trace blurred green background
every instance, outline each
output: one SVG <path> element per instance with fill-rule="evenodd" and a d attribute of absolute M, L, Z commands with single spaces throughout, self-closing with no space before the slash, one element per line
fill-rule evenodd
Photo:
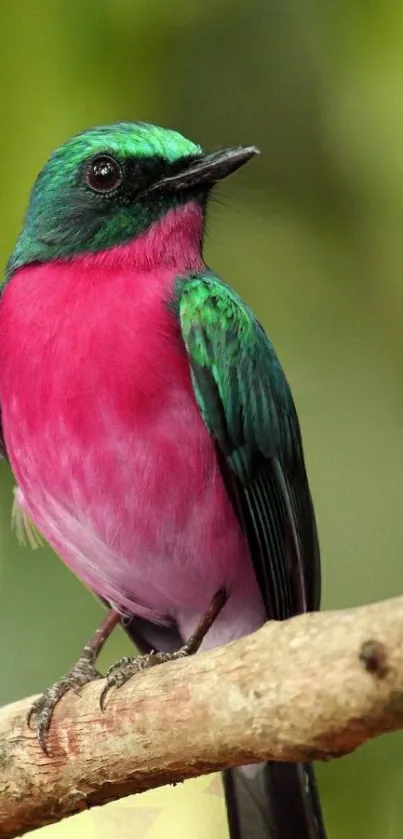
<path fill-rule="evenodd" d="M 291 381 L 301 420 L 322 545 L 325 607 L 345 607 L 401 593 L 403 545 L 402 498 L 403 233 L 403 13 L 401 0 L 324 0 L 320 3 L 303 0 L 170 0 L 88 0 L 76 4 L 63 0 L 15 0 L 2 6 L 0 44 L 2 124 L 0 166 L 1 259 L 4 265 L 16 237 L 32 181 L 53 147 L 74 133 L 95 123 L 141 119 L 174 127 L 207 147 L 255 142 L 263 155 L 219 190 L 210 210 L 206 254 L 209 263 L 246 296 L 270 333 Z M 13 481 L 6 463 L 0 465 L 0 703 L 40 691 L 70 666 L 102 614 L 97 602 L 49 551 L 19 548 L 10 526 Z M 403 833 L 403 737 L 384 737 L 342 760 L 317 767 L 330 839 L 394 839 Z M 104 666 L 128 648 L 122 634 L 115 636 L 102 659 Z"/>

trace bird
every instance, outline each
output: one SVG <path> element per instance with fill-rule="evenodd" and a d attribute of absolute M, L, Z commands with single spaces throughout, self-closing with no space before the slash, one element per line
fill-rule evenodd
<path fill-rule="evenodd" d="M 283 620 L 320 607 L 320 552 L 314 508 L 305 465 L 301 431 L 290 387 L 272 344 L 259 320 L 235 289 L 210 268 L 204 258 L 205 219 L 215 186 L 259 154 L 255 146 L 225 146 L 211 152 L 174 130 L 140 122 L 121 122 L 87 129 L 64 143 L 52 153 L 34 183 L 20 233 L 6 267 L 0 291 L 0 382 L 1 446 L 16 479 L 15 517 L 27 532 L 41 534 L 73 573 L 106 604 L 110 612 L 103 640 L 119 619 L 146 659 L 157 664 L 197 647 L 209 650 L 254 632 L 268 620 Z M 231 839 L 325 839 L 325 828 L 313 765 L 266 762 L 225 771 L 224 788 Z M 43 694 L 32 709 L 42 747 L 54 706 L 68 689 L 99 676 L 91 643 L 71 671 Z M 137 670 L 135 656 L 113 664 L 107 675 L 107 690 L 118 687 Z M 211 603 L 215 613 L 193 643 Z"/>

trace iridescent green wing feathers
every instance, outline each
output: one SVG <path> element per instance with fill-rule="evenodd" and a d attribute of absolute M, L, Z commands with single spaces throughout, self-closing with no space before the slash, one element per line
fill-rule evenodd
<path fill-rule="evenodd" d="M 182 335 L 188 355 L 194 391 L 204 422 L 215 440 L 224 478 L 248 541 L 251 557 L 268 616 L 274 619 L 283 619 L 303 610 L 317 608 L 320 594 L 319 553 L 315 520 L 305 469 L 299 425 L 288 383 L 272 346 L 262 328 L 241 298 L 220 279 L 207 271 L 203 274 L 177 279 L 178 313 Z"/>

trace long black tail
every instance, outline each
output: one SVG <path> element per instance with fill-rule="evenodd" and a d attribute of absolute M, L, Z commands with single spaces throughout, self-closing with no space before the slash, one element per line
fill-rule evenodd
<path fill-rule="evenodd" d="M 270 762 L 231 769 L 224 773 L 223 777 L 230 835 L 230 839 L 326 839 L 320 803 L 312 764 L 295 764 Z"/>

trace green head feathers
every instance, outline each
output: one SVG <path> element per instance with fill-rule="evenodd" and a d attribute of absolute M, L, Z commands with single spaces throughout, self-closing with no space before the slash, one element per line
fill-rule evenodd
<path fill-rule="evenodd" d="M 23 265 L 70 257 L 75 254 L 103 249 L 128 242 L 144 231 L 155 221 L 178 204 L 197 199 L 203 204 L 213 184 L 240 166 L 257 151 L 254 147 L 223 150 L 209 155 L 204 153 L 201 147 L 174 131 L 143 123 L 118 123 L 111 125 L 92 128 L 70 139 L 53 153 L 34 184 L 21 233 L 7 267 L 7 276 Z"/>

